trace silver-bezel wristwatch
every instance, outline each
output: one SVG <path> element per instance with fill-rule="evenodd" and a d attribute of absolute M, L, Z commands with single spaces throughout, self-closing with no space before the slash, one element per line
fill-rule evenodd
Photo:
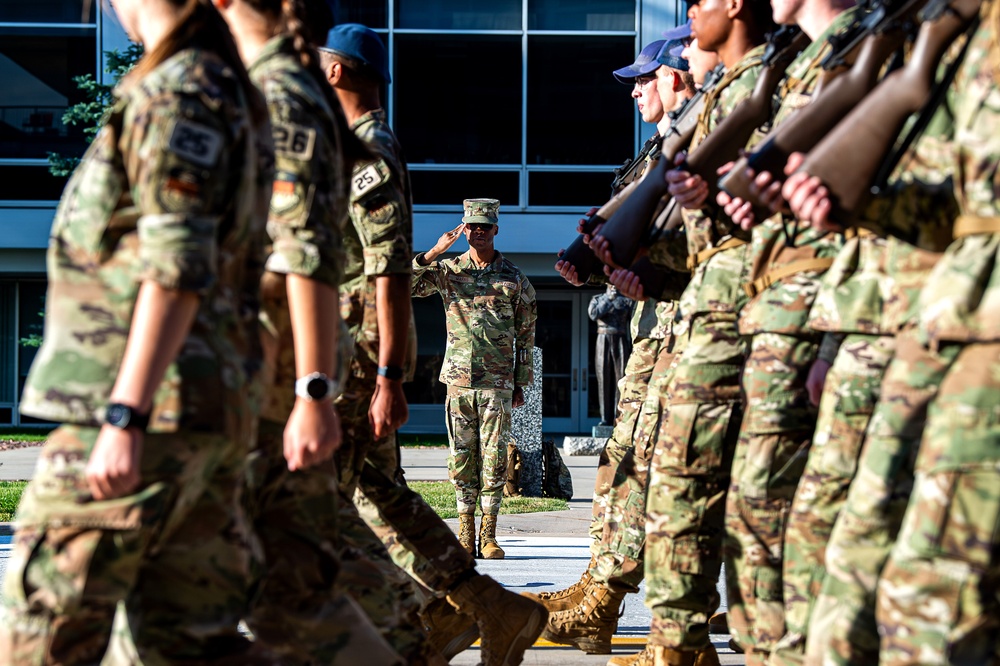
<path fill-rule="evenodd" d="M 297 379 L 295 383 L 295 395 L 308 401 L 316 401 L 330 399 L 334 398 L 339 390 L 339 383 L 323 373 L 318 372 L 314 372 Z"/>

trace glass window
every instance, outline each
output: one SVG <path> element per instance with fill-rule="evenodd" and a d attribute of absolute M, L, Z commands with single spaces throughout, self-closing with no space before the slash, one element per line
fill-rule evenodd
<path fill-rule="evenodd" d="M 0 165 L 0 200 L 49 201 L 59 200 L 68 178 L 52 176 L 49 172 L 47 166 L 8 166 Z"/>
<path fill-rule="evenodd" d="M 465 198 L 494 198 L 499 200 L 502 206 L 519 207 L 519 172 L 460 171 L 410 171 L 414 204 L 437 205 L 460 205 Z"/>
<path fill-rule="evenodd" d="M 368 0 L 361 2 L 346 0 L 334 0 L 333 8 L 335 23 L 360 23 L 374 29 L 384 29 L 388 27 L 387 16 L 387 0 Z"/>
<path fill-rule="evenodd" d="M 86 36 L 8 35 L 0 36 L 0 79 L 3 83 L 4 94 L 0 102 L 0 158 L 45 158 L 48 152 L 56 152 L 68 156 L 81 156 L 86 144 L 82 128 L 63 125 L 62 116 L 67 107 L 82 100 L 83 96 L 71 78 L 95 71 L 96 61 L 96 41 L 92 33 Z"/>
<path fill-rule="evenodd" d="M 528 29 L 533 30 L 578 30 L 601 31 L 635 31 L 636 0 L 529 0 Z"/>
<path fill-rule="evenodd" d="M 543 350 L 542 361 L 542 411 L 544 417 L 570 417 L 572 406 L 570 400 L 573 388 L 572 363 L 574 347 L 567 343 L 568 334 L 567 326 L 573 317 L 573 302 L 569 300 L 541 300 L 537 302 L 538 317 L 536 322 L 535 345 Z"/>
<path fill-rule="evenodd" d="M 14 403 L 16 392 L 16 353 L 18 342 L 15 327 L 15 303 L 16 285 L 12 282 L 0 282 L 0 403 Z M 0 416 L 0 423 L 8 423 L 11 421 Z"/>
<path fill-rule="evenodd" d="M 19 283 L 18 356 L 19 374 L 18 381 L 18 396 L 23 392 L 24 383 L 42 338 L 44 327 L 44 315 L 46 288 L 46 283 L 39 281 L 23 281 Z"/>
<path fill-rule="evenodd" d="M 96 24 L 96 10 L 99 0 L 0 0 L 0 22 L 10 23 L 15 22 L 74 23 L 87 24 Z"/>
<path fill-rule="evenodd" d="M 573 206 L 581 208 L 581 212 L 591 206 L 601 206 L 612 197 L 611 184 L 614 175 L 609 172 L 529 172 L 528 206 Z"/>
<path fill-rule="evenodd" d="M 635 56 L 635 39 L 631 37 L 529 36 L 528 61 L 527 164 L 618 164 L 633 153 L 635 124 L 634 105 L 629 88 L 617 82 L 611 74 L 614 69 L 633 63 Z"/>
<path fill-rule="evenodd" d="M 521 46 L 519 37 L 479 35 L 474 36 L 400 35 L 396 37 L 394 81 L 395 89 L 395 128 L 410 163 L 444 163 L 519 164 L 521 159 Z"/>
<path fill-rule="evenodd" d="M 417 362 L 414 380 L 403 385 L 405 395 L 409 404 L 445 404 L 446 386 L 438 380 L 443 361 L 446 344 L 446 327 L 442 300 L 437 294 L 426 298 L 412 299 L 414 319 L 419 323 L 417 354 Z"/>
<path fill-rule="evenodd" d="M 406 29 L 463 30 L 520 30 L 522 26 L 521 16 L 522 0 L 494 0 L 486 4 L 480 0 L 398 0 L 397 4 L 396 27 Z"/>

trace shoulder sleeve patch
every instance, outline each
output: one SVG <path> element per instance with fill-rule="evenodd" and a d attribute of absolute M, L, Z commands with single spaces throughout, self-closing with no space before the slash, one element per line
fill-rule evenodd
<path fill-rule="evenodd" d="M 203 167 L 211 167 L 216 164 L 223 144 L 223 137 L 219 131 L 209 127 L 182 119 L 175 124 L 168 143 L 168 148 L 171 152 L 184 159 Z"/>
<path fill-rule="evenodd" d="M 311 159 L 314 151 L 316 136 L 316 129 L 291 123 L 274 123 L 272 131 L 275 152 L 291 158 L 306 161 Z"/>
<path fill-rule="evenodd" d="M 352 195 L 356 198 L 361 198 L 370 190 L 382 184 L 385 178 L 377 168 L 375 164 L 371 164 L 360 171 L 353 174 L 352 179 Z"/>

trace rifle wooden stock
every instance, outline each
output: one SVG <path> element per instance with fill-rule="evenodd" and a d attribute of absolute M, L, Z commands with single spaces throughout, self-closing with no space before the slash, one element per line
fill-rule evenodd
<path fill-rule="evenodd" d="M 889 75 L 811 151 L 799 170 L 819 178 L 830 192 L 831 209 L 830 220 L 843 225 L 857 223 L 853 215 L 868 198 L 873 182 L 886 155 L 892 150 L 901 131 L 910 115 L 920 110 L 928 103 L 941 59 L 952 42 L 978 15 L 981 0 L 952 0 L 948 5 L 949 9 L 922 24 L 910 59 L 905 66 Z"/>
<path fill-rule="evenodd" d="M 745 173 L 748 167 L 759 173 L 768 171 L 778 184 L 785 179 L 784 168 L 791 153 L 809 151 L 824 137 L 873 89 L 887 60 L 906 40 L 912 18 L 924 4 L 923 0 L 906 3 L 903 8 L 884 21 L 885 25 L 874 25 L 868 36 L 847 53 L 838 54 L 837 63 L 854 63 L 848 68 L 837 66 L 826 71 L 811 103 L 798 111 L 771 132 L 766 140 L 751 153 L 738 159 L 732 170 L 720 179 L 719 187 L 731 195 L 752 202 L 757 220 L 762 220 L 774 212 L 763 204 L 750 190 L 751 181 Z"/>
<path fill-rule="evenodd" d="M 602 229 L 600 235 L 609 241 L 614 267 L 631 266 L 660 204 L 667 192 L 665 173 L 671 166 L 675 156 L 689 144 L 705 104 L 704 93 L 699 93 L 672 124 L 670 132 L 664 137 L 660 159 L 646 171 L 635 190 L 615 208 L 620 212 L 623 206 L 628 205 L 648 211 L 645 217 L 630 215 L 622 216 L 615 212 Z M 642 198 L 633 204 L 632 199 L 637 196 Z"/>
<path fill-rule="evenodd" d="M 690 281 L 691 277 L 690 273 L 683 273 L 664 268 L 652 262 L 649 258 L 644 256 L 640 258 L 631 266 L 630 270 L 639 280 L 643 288 L 643 292 L 646 297 L 658 300 L 676 300 Z"/>

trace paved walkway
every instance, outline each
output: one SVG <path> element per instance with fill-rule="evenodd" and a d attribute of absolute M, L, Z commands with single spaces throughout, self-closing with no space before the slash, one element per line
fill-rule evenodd
<path fill-rule="evenodd" d="M 491 576 L 513 591 L 539 591 L 563 589 L 578 580 L 589 560 L 587 531 L 591 515 L 592 495 L 597 463 L 597 456 L 567 457 L 563 458 L 573 475 L 574 497 L 566 511 L 501 516 L 498 522 L 498 538 L 507 555 L 503 561 L 478 560 L 476 569 Z M 623 654 L 641 651 L 649 627 L 650 613 L 643 603 L 644 587 L 638 595 L 629 595 L 613 643 L 613 653 Z M 403 462 L 408 480 L 447 480 L 446 450 L 404 448 Z M 525 665 L 571 664 L 585 666 L 605 664 L 608 656 L 586 655 L 574 648 L 555 645 L 541 639 L 525 656 Z M 39 447 L 0 452 L 0 479 L 30 479 Z M 743 657 L 727 649 L 729 635 L 713 635 L 712 639 L 719 652 L 722 664 L 744 664 Z M 479 663 L 479 650 L 477 646 L 452 659 L 452 664 L 465 666 Z M 2 577 L 9 554 L 10 537 L 0 534 L 0 577 Z M 457 520 L 448 520 L 449 524 L 457 531 Z M 724 587 L 720 580 L 721 598 L 725 599 Z"/>

